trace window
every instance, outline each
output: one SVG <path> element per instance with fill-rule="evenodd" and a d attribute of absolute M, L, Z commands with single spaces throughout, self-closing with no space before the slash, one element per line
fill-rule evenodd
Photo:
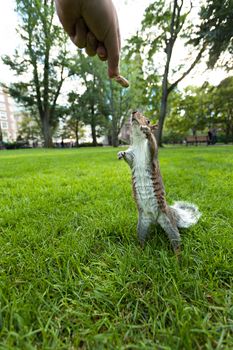
<path fill-rule="evenodd" d="M 1 128 L 4 129 L 8 129 L 8 123 L 6 122 L 1 122 Z"/>
<path fill-rule="evenodd" d="M 7 113 L 4 111 L 0 111 L 0 119 L 7 119 Z"/>

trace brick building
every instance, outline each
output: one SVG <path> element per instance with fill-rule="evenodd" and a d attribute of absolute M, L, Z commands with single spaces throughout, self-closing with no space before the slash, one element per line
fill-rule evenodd
<path fill-rule="evenodd" d="M 15 105 L 13 99 L 7 94 L 5 90 L 0 87 L 0 133 L 2 134 L 2 138 L 4 142 L 12 142 L 16 140 L 17 136 L 18 127 L 20 120 L 19 116 L 17 114 Z"/>

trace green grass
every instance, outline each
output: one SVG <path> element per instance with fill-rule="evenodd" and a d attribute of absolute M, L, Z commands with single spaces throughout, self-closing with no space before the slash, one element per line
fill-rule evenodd
<path fill-rule="evenodd" d="M 152 349 L 233 349 L 233 256 L 233 146 L 211 147 L 165 148 L 160 151 L 160 162 L 169 204 L 175 200 L 188 200 L 198 205 L 203 214 L 198 224 L 190 229 L 182 230 L 183 249 L 180 264 L 176 260 L 165 235 L 161 229 L 151 237 L 142 252 L 136 237 L 137 211 L 132 197 L 130 172 L 127 165 L 116 158 L 117 149 L 91 149 L 0 151 L 0 349 L 24 350 L 39 349 L 69 350 Z"/>

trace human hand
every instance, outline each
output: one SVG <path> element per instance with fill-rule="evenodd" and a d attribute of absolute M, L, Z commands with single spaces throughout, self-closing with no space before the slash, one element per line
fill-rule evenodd
<path fill-rule="evenodd" d="M 129 85 L 126 79 L 119 75 L 120 39 L 118 20 L 115 8 L 111 0 L 55 0 L 58 15 L 65 31 L 67 32 L 74 44 L 80 48 L 86 48 L 86 53 L 90 56 L 98 55 L 101 60 L 108 60 L 108 74 L 110 78 L 113 78 L 124 87 L 128 87 Z"/>

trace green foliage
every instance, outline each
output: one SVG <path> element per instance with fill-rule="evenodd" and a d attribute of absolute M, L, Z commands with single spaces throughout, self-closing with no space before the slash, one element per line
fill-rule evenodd
<path fill-rule="evenodd" d="M 204 41 L 208 45 L 209 51 L 209 67 L 213 68 L 220 57 L 222 53 L 229 52 L 230 54 L 230 58 L 228 64 L 228 68 L 232 69 L 233 40 L 233 0 L 210 0 L 205 3 L 202 7 L 200 13 L 201 24 L 197 33 L 197 36 L 194 41 L 197 45 L 200 41 Z"/>
<path fill-rule="evenodd" d="M 145 32 L 146 38 L 146 42 L 150 48 L 148 54 L 149 59 L 152 59 L 155 54 L 162 49 L 167 53 L 167 49 L 166 47 L 170 41 L 175 42 L 179 34 L 181 34 L 183 38 L 188 38 L 189 32 L 187 32 L 187 23 L 185 23 L 189 12 L 184 10 L 183 2 L 176 1 L 169 2 L 162 0 L 156 0 L 146 8 L 146 9 L 142 23 L 142 31 Z M 185 30 L 181 33 L 181 32 L 185 24 L 186 26 Z"/>
<path fill-rule="evenodd" d="M 65 130 L 68 131 L 69 135 L 70 136 L 76 139 L 76 146 L 80 145 L 79 144 L 79 139 L 83 137 L 84 135 L 84 124 L 83 120 L 85 120 L 85 110 L 84 112 L 85 106 L 84 107 L 82 103 L 83 102 L 82 100 L 77 98 L 77 96 L 74 92 L 70 92 L 68 98 L 69 106 L 67 111 L 68 115 L 68 120 L 66 120 L 65 126 Z"/>
<path fill-rule="evenodd" d="M 25 113 L 20 115 L 22 119 L 20 123 L 18 133 L 18 138 L 20 135 L 20 139 L 28 142 L 29 140 L 33 141 L 42 139 L 41 138 L 41 128 L 39 123 L 37 119 L 33 116 L 29 114 Z"/>
<path fill-rule="evenodd" d="M 201 87 L 194 87 L 190 86 L 185 89 L 183 94 L 177 94 L 176 98 L 171 103 L 171 108 L 166 124 L 166 128 L 170 129 L 184 136 L 191 130 L 193 135 L 195 135 L 197 131 L 202 131 L 207 128 L 212 126 L 213 122 L 213 115 L 214 111 L 213 100 L 213 93 L 214 87 L 209 85 L 210 84 L 206 83 Z"/>
<path fill-rule="evenodd" d="M 232 202 L 233 160 L 231 146 L 210 148 L 200 147 L 160 149 L 160 161 L 169 203 L 175 200 L 187 200 L 198 205 L 203 215 L 196 226 L 181 232 L 183 245 L 180 263 L 175 258 L 164 233 L 159 229 L 150 238 L 144 250 L 140 248 L 136 236 L 137 210 L 132 197 L 130 173 L 125 163 L 117 161 L 116 151 L 109 148 L 93 149 L 0 151 L 0 201 L 0 264 L 1 268 L 0 291 L 0 348 L 10 350 L 35 349 L 58 350 L 83 349 L 113 350 L 132 349 L 144 350 L 159 349 L 175 350 L 182 349 L 233 349 L 232 326 L 233 313 L 232 304 L 233 279 L 232 240 L 233 221 Z"/>
<path fill-rule="evenodd" d="M 146 42 L 140 33 L 138 33 L 129 40 L 125 48 L 126 55 L 124 61 L 127 68 L 126 75 L 130 77 L 129 102 L 130 102 L 129 107 L 132 110 L 140 110 L 146 114 L 150 119 L 154 121 L 158 120 L 160 97 L 161 99 L 161 87 L 159 83 L 160 78 L 154 63 L 152 61 L 148 61 L 144 51 Z"/>
<path fill-rule="evenodd" d="M 177 94 L 175 99 L 171 103 L 171 107 L 166 124 L 166 134 L 169 130 L 181 136 L 184 136 L 188 134 L 190 130 L 194 134 L 199 131 L 203 131 L 207 132 L 209 128 L 215 128 L 218 130 L 218 134 L 226 136 L 221 137 L 222 141 L 227 142 L 233 139 L 233 104 L 232 100 L 233 88 L 233 77 L 228 77 L 221 82 L 218 87 L 211 86 L 208 82 L 204 83 L 202 87 L 187 87 L 183 94 Z"/>
<path fill-rule="evenodd" d="M 70 128 L 69 124 L 81 123 L 91 126 L 92 132 L 93 144 L 97 144 L 96 137 L 102 134 L 107 135 L 110 143 L 114 146 L 118 146 L 118 136 L 121 128 L 124 123 L 130 116 L 130 111 L 134 110 L 138 108 L 145 111 L 147 103 L 145 96 L 147 82 L 143 79 L 142 62 L 140 55 L 135 53 L 131 56 L 123 54 L 121 64 L 122 74 L 128 77 L 131 85 L 129 89 L 123 89 L 118 84 L 107 77 L 107 73 L 106 65 L 99 61 L 98 57 L 88 57 L 79 52 L 79 66 L 80 92 L 73 91 L 68 94 L 68 102 L 67 107 L 63 112 L 63 116 L 68 116 L 69 123 L 64 125 L 66 130 Z M 126 47 L 122 52 L 127 52 Z"/>
<path fill-rule="evenodd" d="M 225 79 L 224 79 L 215 90 L 213 102 L 216 113 L 215 114 L 215 122 L 221 125 L 224 131 L 226 136 L 226 140 L 231 139 L 233 138 L 233 98 L 232 100 L 233 92 L 233 77 L 229 77 Z"/>

